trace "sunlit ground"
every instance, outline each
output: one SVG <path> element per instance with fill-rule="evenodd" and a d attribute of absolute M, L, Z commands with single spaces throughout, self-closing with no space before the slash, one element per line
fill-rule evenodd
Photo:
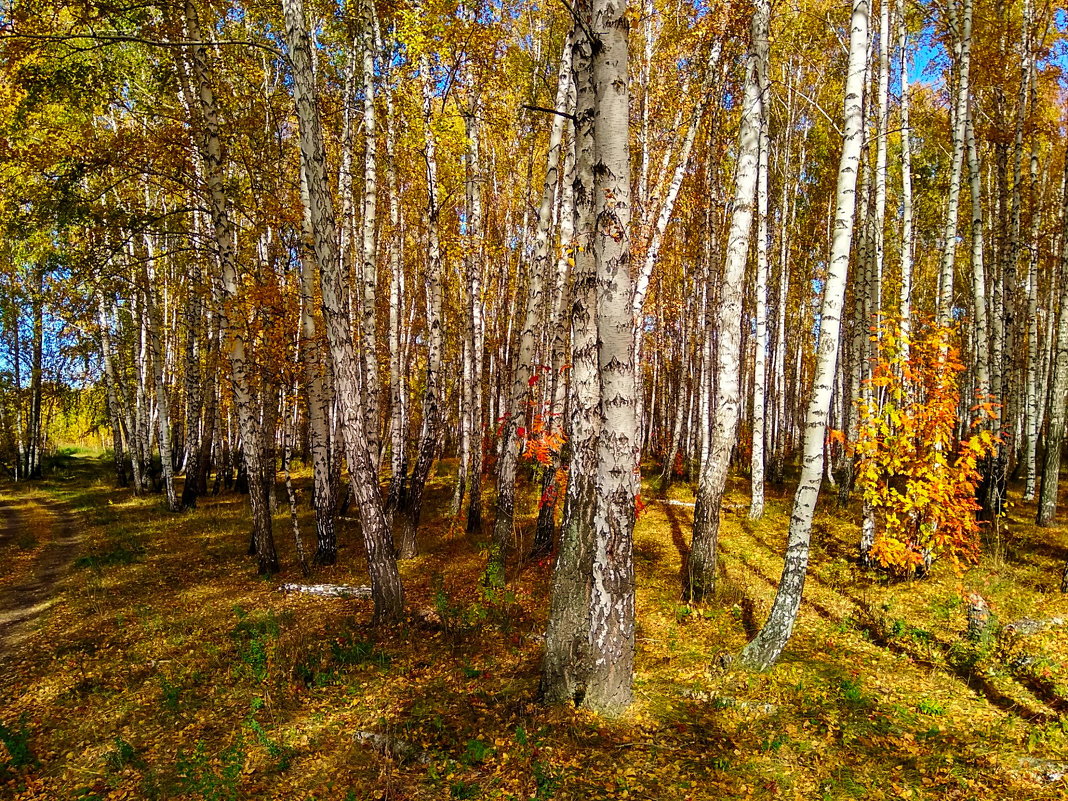
<path fill-rule="evenodd" d="M 284 595 L 275 590 L 280 581 L 301 581 L 284 494 L 280 490 L 275 532 L 284 574 L 261 580 L 245 551 L 249 526 L 246 499 L 233 493 L 205 499 L 194 514 L 166 514 L 159 496 L 139 499 L 110 487 L 107 462 L 75 457 L 38 486 L 0 485 L 0 499 L 25 519 L 30 534 L 0 540 L 0 588 L 30 571 L 60 527 L 40 503 L 51 497 L 83 512 L 81 550 L 56 588 L 57 601 L 31 623 L 29 636 L 3 656 L 0 683 L 0 794 L 9 798 L 92 799 L 804 798 L 1063 799 L 1068 785 L 1041 777 L 1068 760 L 1068 628 L 1054 627 L 1033 636 L 966 642 L 962 590 L 982 592 L 1000 623 L 1068 616 L 1068 601 L 1056 590 L 1068 546 L 1064 528 L 1035 529 L 1032 506 L 1017 506 L 979 565 L 960 576 L 941 563 L 928 580 L 892 583 L 854 563 L 857 520 L 826 497 L 817 517 L 812 565 L 801 619 L 782 661 L 768 674 L 746 674 L 729 664 L 769 609 L 781 566 L 790 497 L 784 488 L 769 487 L 768 513 L 760 523 L 747 522 L 748 487 L 737 479 L 727 498 L 717 600 L 702 611 L 681 604 L 679 579 L 691 525 L 691 507 L 661 503 L 662 491 L 647 485 L 635 543 L 638 601 L 636 704 L 623 720 L 608 723 L 578 711 L 540 707 L 537 692 L 551 562 L 516 564 L 504 593 L 483 589 L 484 543 L 443 516 L 453 490 L 449 462 L 440 466 L 431 484 L 419 559 L 403 564 L 409 618 L 388 631 L 370 627 L 371 602 Z M 315 582 L 366 583 L 357 523 L 342 520 L 339 566 L 316 571 Z M 536 500 L 528 490 L 519 540 L 531 542 Z M 302 529 L 310 551 L 314 528 L 301 475 Z M 690 503 L 690 490 L 677 481 L 666 495 Z"/>

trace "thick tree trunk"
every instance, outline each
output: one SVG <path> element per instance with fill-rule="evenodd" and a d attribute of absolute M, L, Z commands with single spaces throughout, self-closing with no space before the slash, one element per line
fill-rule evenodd
<path fill-rule="evenodd" d="M 634 621 L 635 598 L 632 550 L 640 448 L 636 411 L 636 374 L 632 302 L 630 149 L 629 145 L 628 23 L 625 4 L 616 0 L 592 0 L 591 29 L 599 33 L 599 46 L 593 49 L 592 78 L 595 101 L 594 148 L 596 156 L 594 206 L 594 248 L 597 283 L 597 317 L 600 434 L 597 445 L 591 605 L 589 640 L 593 649 L 584 705 L 608 717 L 620 714 L 631 704 L 635 640 Z"/>
<path fill-rule="evenodd" d="M 766 669 L 774 663 L 789 640 L 799 609 L 807 571 L 812 521 L 822 479 L 827 423 L 838 352 L 842 310 L 851 249 L 856 201 L 856 186 L 863 136 L 864 66 L 868 44 L 868 0 L 854 0 L 851 18 L 848 69 L 845 86 L 845 133 L 836 194 L 836 208 L 830 258 L 820 318 L 816 369 L 806 422 L 802 471 L 794 501 L 783 572 L 769 617 L 758 635 L 743 651 L 740 662 L 752 669 Z"/>
<path fill-rule="evenodd" d="M 571 702 L 579 704 L 585 696 L 592 652 L 587 623 L 591 603 L 594 538 L 593 528 L 600 386 L 598 379 L 596 312 L 597 280 L 593 249 L 594 207 L 594 134 L 595 104 L 590 71 L 594 44 L 577 24 L 572 40 L 572 72 L 575 89 L 574 261 L 571 291 L 571 324 L 572 362 L 567 409 L 571 456 L 561 531 L 561 542 L 553 575 L 542 682 L 542 696 L 549 703 Z"/>

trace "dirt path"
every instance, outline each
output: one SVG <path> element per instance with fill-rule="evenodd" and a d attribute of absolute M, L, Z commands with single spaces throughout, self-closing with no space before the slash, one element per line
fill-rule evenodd
<path fill-rule="evenodd" d="M 70 567 L 79 547 L 81 532 L 77 515 L 61 502 L 23 496 L 16 497 L 5 491 L 0 497 L 0 548 L 13 548 L 20 537 L 30 534 L 42 545 L 28 568 L 10 584 L 0 587 L 0 656 L 29 636 L 33 620 L 54 602 L 56 585 Z"/>

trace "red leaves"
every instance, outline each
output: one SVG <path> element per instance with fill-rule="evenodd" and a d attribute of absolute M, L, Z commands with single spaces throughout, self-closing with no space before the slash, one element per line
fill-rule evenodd
<path fill-rule="evenodd" d="M 534 415 L 529 432 L 524 426 L 517 427 L 517 437 L 523 441 L 522 452 L 523 457 L 547 467 L 553 465 L 555 453 L 557 455 L 566 439 L 562 431 L 554 426 L 547 426 L 544 419 L 541 415 Z"/>

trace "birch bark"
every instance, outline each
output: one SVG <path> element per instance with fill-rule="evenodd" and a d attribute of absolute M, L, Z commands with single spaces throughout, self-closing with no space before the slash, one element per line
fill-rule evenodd
<path fill-rule="evenodd" d="M 440 391 L 443 350 L 443 297 L 442 278 L 443 268 L 438 230 L 440 209 L 438 199 L 436 146 L 432 115 L 432 93 L 429 58 L 424 55 L 420 64 L 423 99 L 424 133 L 428 206 L 427 217 L 428 235 L 427 286 L 428 300 L 427 325 L 427 372 L 424 393 L 419 447 L 415 465 L 400 509 L 399 556 L 403 559 L 415 557 L 417 548 L 416 534 L 420 520 L 423 494 L 437 447 L 441 426 Z"/>
<path fill-rule="evenodd" d="M 403 590 L 387 522 L 377 472 L 371 459 L 365 418 L 359 402 L 358 365 L 353 349 L 349 320 L 343 304 L 343 280 L 336 236 L 333 201 L 327 182 L 326 158 L 312 73 L 310 45 L 301 0 L 283 0 L 286 39 L 293 69 L 294 91 L 300 128 L 302 163 L 308 190 L 314 250 L 320 271 L 320 282 L 326 330 L 334 368 L 335 388 L 343 422 L 344 440 L 352 490 L 358 504 L 375 608 L 375 623 L 390 623 L 399 619 L 403 610 Z"/>
<path fill-rule="evenodd" d="M 844 139 L 836 192 L 836 207 L 830 260 L 820 317 L 816 368 L 806 422 L 802 471 L 794 500 L 783 572 L 769 617 L 755 639 L 742 652 L 741 663 L 752 669 L 765 670 L 774 663 L 789 640 L 801 601 L 807 570 L 812 520 L 823 474 L 824 444 L 838 352 L 842 310 L 851 249 L 856 201 L 856 185 L 863 139 L 863 107 L 865 63 L 868 40 L 868 0 L 854 0 L 851 14 L 848 69 L 845 82 Z"/>
<path fill-rule="evenodd" d="M 764 506 L 766 402 L 766 376 L 768 343 L 767 316 L 768 260 L 768 178 L 769 162 L 768 105 L 770 101 L 768 75 L 767 53 L 765 48 L 764 59 L 757 65 L 762 100 L 759 138 L 757 187 L 756 191 L 757 209 L 755 305 L 755 347 L 752 401 L 751 484 L 750 519 L 755 520 L 763 516 Z"/>
<path fill-rule="evenodd" d="M 259 425 L 255 413 L 249 378 L 250 369 L 245 349 L 245 333 L 237 314 L 235 299 L 238 293 L 238 274 L 236 261 L 234 230 L 223 178 L 224 155 L 220 136 L 219 119 L 205 49 L 202 44 L 193 44 L 187 48 L 190 69 L 195 85 L 201 138 L 199 144 L 210 201 L 210 210 L 214 231 L 214 242 L 222 276 L 225 349 L 230 363 L 234 402 L 236 407 L 246 468 L 250 476 L 264 476 Z M 253 537 L 256 547 L 259 570 L 263 573 L 276 573 L 279 565 L 274 545 L 272 523 L 266 490 L 257 483 L 250 487 L 250 503 L 253 521 Z M 184 15 L 189 39 L 198 43 L 202 41 L 196 10 L 191 0 L 185 0 Z"/>
<path fill-rule="evenodd" d="M 590 18 L 600 46 L 593 48 L 592 75 L 595 110 L 594 135 L 595 166 L 594 221 L 594 255 L 597 283 L 597 349 L 600 390 L 593 537 L 592 584 L 589 637 L 592 658 L 583 705 L 609 717 L 620 714 L 631 704 L 634 654 L 634 575 L 632 554 L 640 443 L 637 426 L 632 300 L 630 155 L 629 146 L 628 22 L 625 3 L 620 0 L 593 0 Z"/>
<path fill-rule="evenodd" d="M 534 248 L 529 271 L 530 279 L 516 361 L 504 414 L 500 459 L 498 464 L 496 512 L 491 553 L 491 568 L 498 573 L 502 569 L 506 555 L 514 544 L 515 490 L 516 472 L 520 448 L 519 428 L 528 426 L 527 406 L 533 373 L 535 334 L 544 303 L 544 276 L 548 273 L 551 260 L 551 227 L 555 190 L 559 180 L 559 169 L 569 83 L 568 68 L 571 58 L 572 41 L 568 39 L 562 55 L 554 106 L 557 113 L 552 116 L 546 171 L 537 214 Z"/>
<path fill-rule="evenodd" d="M 1059 308 L 1052 371 L 1053 380 L 1047 403 L 1048 432 L 1045 443 L 1045 454 L 1036 521 L 1037 525 L 1047 527 L 1055 521 L 1058 502 L 1059 474 L 1065 433 L 1066 411 L 1068 404 L 1068 159 L 1065 164 L 1062 205 L 1062 228 L 1059 284 Z M 1062 592 L 1068 592 L 1068 587 L 1062 582 Z"/>
<path fill-rule="evenodd" d="M 741 353 L 742 289 L 753 221 L 758 169 L 759 147 L 763 103 L 759 74 L 767 53 L 769 5 L 765 0 L 757 0 L 752 17 L 739 138 L 733 209 L 717 311 L 719 340 L 716 350 L 716 383 L 710 451 L 702 467 L 695 506 L 692 542 L 684 595 L 688 601 L 699 604 L 710 598 L 714 588 L 717 556 L 720 508 L 739 418 Z"/>
<path fill-rule="evenodd" d="M 946 223 L 940 270 L 937 316 L 939 325 L 946 326 L 952 324 L 952 314 L 955 258 L 957 246 L 960 186 L 965 148 L 965 131 L 970 92 L 970 59 L 972 28 L 972 0 L 962 0 L 962 16 L 958 24 L 956 9 L 957 0 L 949 0 L 949 11 L 951 22 L 956 31 L 958 46 L 958 84 L 954 105 L 952 139 L 953 147 Z"/>

